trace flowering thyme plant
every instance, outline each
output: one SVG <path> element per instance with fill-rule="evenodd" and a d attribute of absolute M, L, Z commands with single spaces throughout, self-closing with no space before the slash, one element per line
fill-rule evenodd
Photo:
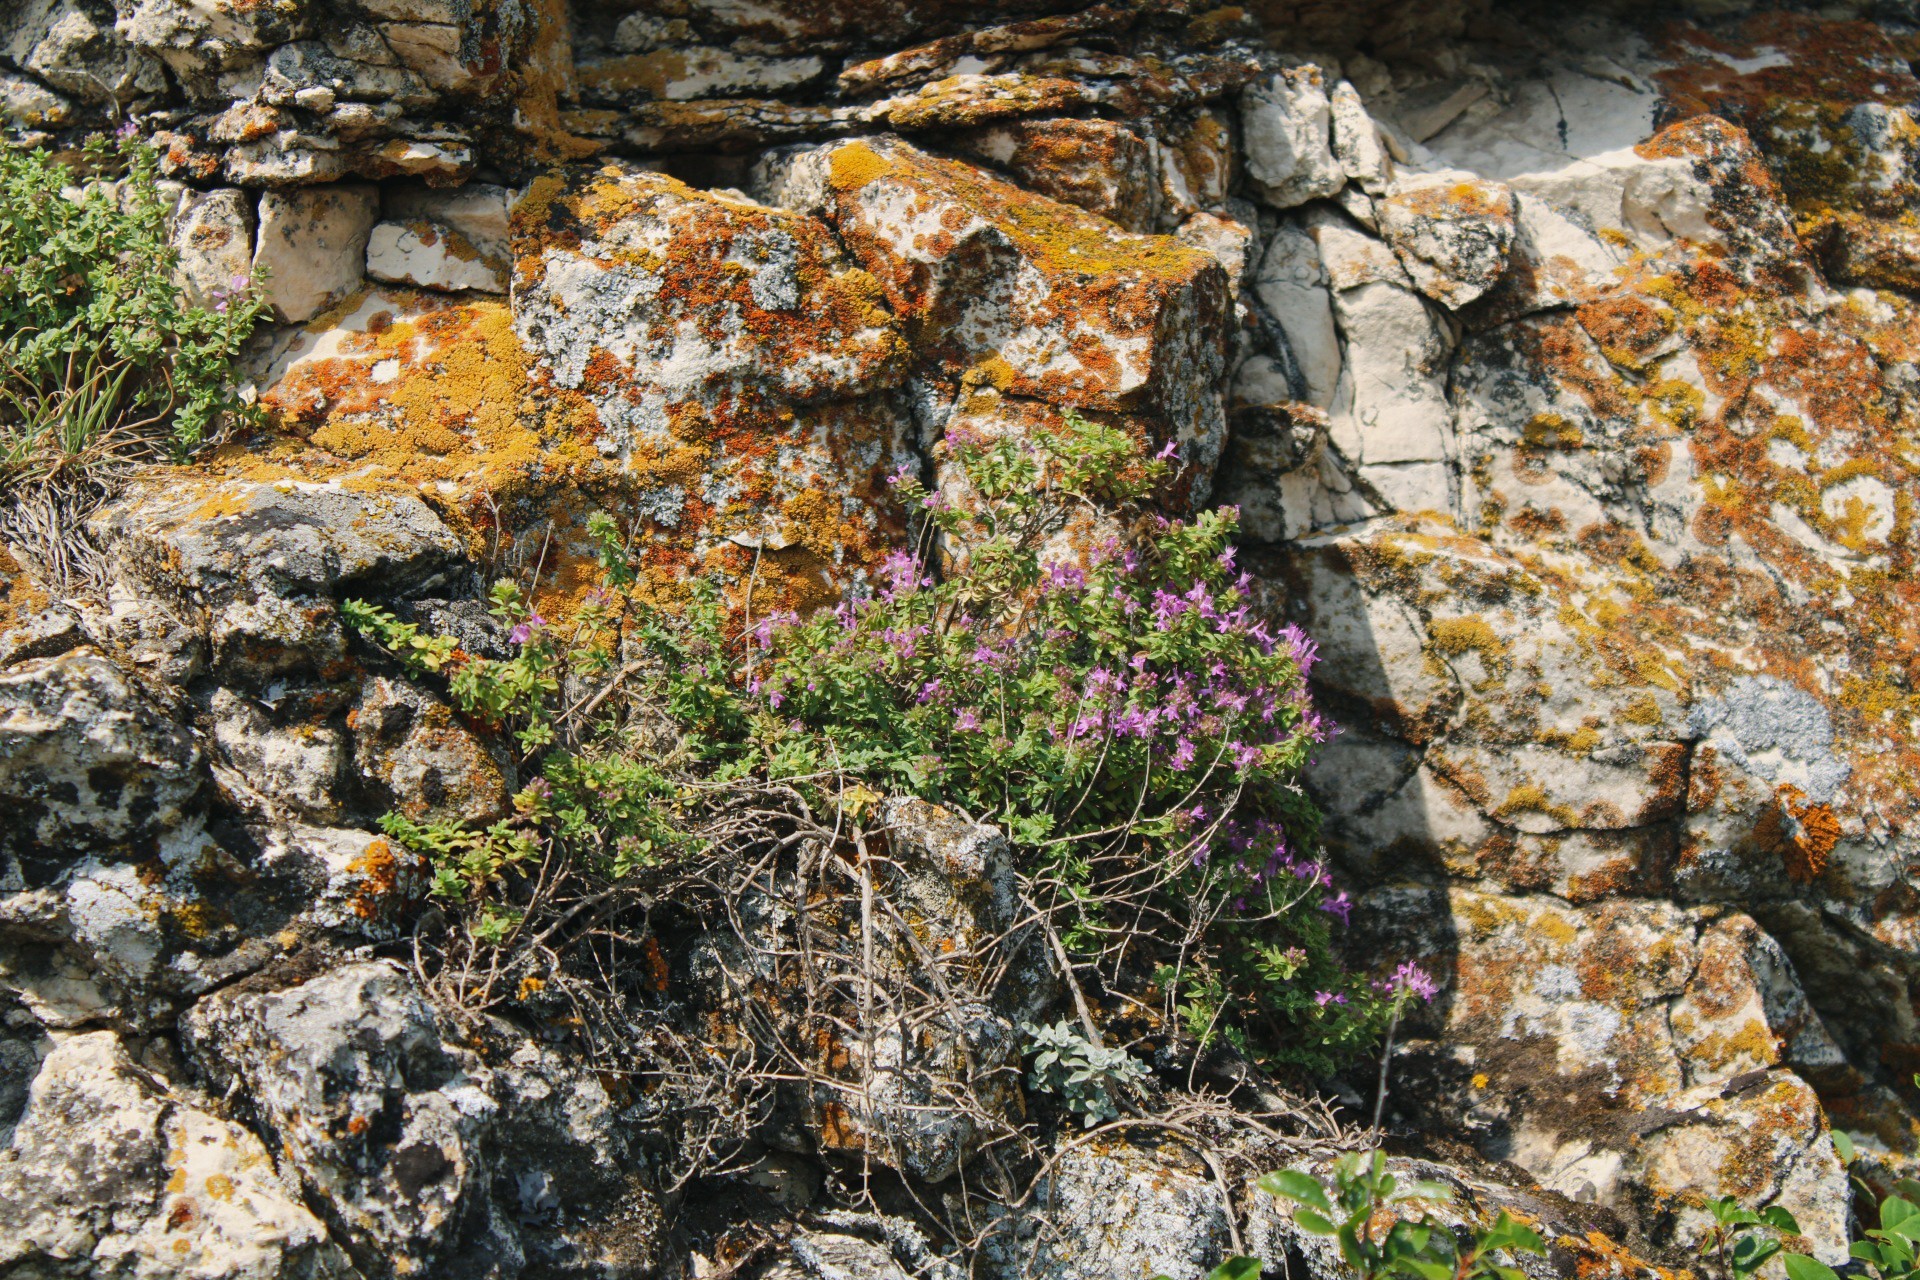
<path fill-rule="evenodd" d="M 712 594 L 690 614 L 694 634 L 651 631 L 672 691 L 671 704 L 721 771 L 794 778 L 837 776 L 947 804 L 1002 825 L 1025 850 L 1042 909 L 1059 915 L 1066 946 L 1113 975 L 1161 951 L 1156 981 L 1168 1009 L 1195 1038 L 1281 1046 L 1275 1056 L 1321 1071 L 1374 1040 L 1393 998 L 1341 970 L 1330 937 L 1350 908 L 1313 855 L 1318 816 L 1294 780 L 1329 729 L 1312 708 L 1305 683 L 1316 649 L 1296 627 L 1274 627 L 1253 608 L 1250 577 L 1235 564 L 1233 510 L 1208 511 L 1185 523 L 1145 512 L 1138 505 L 1166 472 L 1167 451 L 1149 458 L 1125 433 L 1068 412 L 1055 430 L 1020 439 L 950 435 L 940 448 L 949 483 L 932 492 L 906 470 L 892 477 L 897 492 L 922 523 L 916 552 L 895 554 L 866 594 L 808 618 L 764 617 L 748 631 L 737 680 L 730 680 L 719 604 Z"/>

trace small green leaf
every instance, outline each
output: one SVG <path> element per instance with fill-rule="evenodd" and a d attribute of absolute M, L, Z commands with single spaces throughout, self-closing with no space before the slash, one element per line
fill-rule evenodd
<path fill-rule="evenodd" d="M 1454 1196 L 1453 1189 L 1445 1184 L 1431 1180 L 1418 1180 L 1408 1183 L 1399 1194 L 1398 1199 L 1403 1200 L 1419 1199 L 1440 1203 L 1450 1203 Z"/>
<path fill-rule="evenodd" d="M 1798 1222 L 1789 1211 L 1782 1206 L 1772 1205 L 1762 1210 L 1759 1215 L 1763 1223 L 1787 1234 L 1800 1235 L 1801 1231 Z"/>
<path fill-rule="evenodd" d="M 1856 1158 L 1856 1151 L 1850 1136 L 1842 1130 L 1834 1129 L 1830 1134 L 1837 1153 L 1843 1164 L 1852 1164 Z"/>
<path fill-rule="evenodd" d="M 1207 1280 L 1260 1280 L 1262 1269 L 1260 1261 L 1253 1257 L 1237 1256 L 1225 1260 L 1209 1274 Z"/>
<path fill-rule="evenodd" d="M 1318 1180 L 1298 1170 L 1281 1170 L 1262 1176 L 1256 1185 L 1272 1195 L 1297 1201 L 1330 1215 L 1333 1211 L 1325 1192 Z"/>
<path fill-rule="evenodd" d="M 1837 1273 L 1828 1266 L 1809 1256 L 1792 1253 L 1782 1254 L 1782 1262 L 1790 1280 L 1839 1280 Z"/>
<path fill-rule="evenodd" d="M 1883 1230 L 1911 1238 L 1920 1237 L 1920 1206 L 1898 1195 L 1892 1195 L 1882 1202 L 1880 1209 L 1880 1225 Z"/>
<path fill-rule="evenodd" d="M 1319 1236 L 1330 1236 L 1335 1234 L 1335 1227 L 1324 1215 L 1309 1209 L 1301 1209 L 1295 1213 L 1294 1220 L 1301 1228 L 1311 1234 Z"/>

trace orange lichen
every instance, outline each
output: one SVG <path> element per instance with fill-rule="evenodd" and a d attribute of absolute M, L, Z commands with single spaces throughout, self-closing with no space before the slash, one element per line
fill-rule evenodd
<path fill-rule="evenodd" d="M 1756 843 L 1780 856 L 1789 876 L 1799 883 L 1812 883 L 1823 874 L 1841 834 L 1839 821 L 1827 804 L 1807 802 L 1802 792 L 1791 786 L 1782 786 L 1776 792 L 1771 804 L 1762 812 L 1754 832 Z"/>

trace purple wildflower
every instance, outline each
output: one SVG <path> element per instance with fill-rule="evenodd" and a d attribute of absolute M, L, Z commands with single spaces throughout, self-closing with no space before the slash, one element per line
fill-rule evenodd
<path fill-rule="evenodd" d="M 1328 914 L 1338 917 L 1343 925 L 1349 924 L 1353 904 L 1345 891 L 1341 891 L 1336 894 L 1323 899 L 1319 909 Z"/>
<path fill-rule="evenodd" d="M 1408 961 L 1398 966 L 1393 976 L 1393 982 L 1396 989 L 1408 992 L 1424 1002 L 1431 1002 L 1439 989 L 1434 979 L 1415 963 Z"/>

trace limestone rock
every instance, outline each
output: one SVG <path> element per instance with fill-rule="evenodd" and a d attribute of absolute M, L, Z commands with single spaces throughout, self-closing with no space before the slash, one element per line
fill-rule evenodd
<path fill-rule="evenodd" d="M 1484 182 L 1464 174 L 1436 174 L 1398 180 L 1376 204 L 1380 229 L 1421 292 L 1454 310 L 1480 297 L 1495 285 L 1505 271 L 1514 234 L 1513 194 L 1501 184 Z"/>
<path fill-rule="evenodd" d="M 220 297 L 244 289 L 252 270 L 256 218 L 254 202 L 240 190 L 225 188 L 206 192 L 184 191 L 172 220 L 172 240 L 181 255 L 177 279 L 206 306 L 216 306 Z"/>
<path fill-rule="evenodd" d="M 74 113 L 73 104 L 30 78 L 0 69 L 0 118 L 27 129 L 55 127 L 68 123 Z"/>
<path fill-rule="evenodd" d="M 1171 1280 L 1200 1280 L 1232 1250 L 1230 1209 L 1222 1190 L 1200 1155 L 1174 1140 L 1152 1146 L 1120 1141 L 1093 1145 L 1076 1145 L 1060 1153 L 1036 1196 L 1059 1226 L 1028 1240 L 1016 1217 L 982 1250 L 992 1276 L 1038 1276 L 1053 1280 L 1104 1280 L 1113 1275 L 1167 1276 Z"/>
<path fill-rule="evenodd" d="M 615 106 L 630 99 L 680 101 L 697 99 L 763 96 L 797 88 L 821 76 L 825 65 L 818 56 L 784 58 L 738 53 L 725 48 L 686 46 L 655 52 L 643 52 L 580 62 L 576 71 L 583 101 L 594 106 Z"/>
<path fill-rule="evenodd" d="M 20 68 L 56 91 L 89 104 L 124 103 L 165 91 L 165 73 L 157 62 L 119 37 L 111 23 L 103 25 L 90 8 L 74 0 L 28 0 L 0 31 L 0 52 Z"/>
<path fill-rule="evenodd" d="M 440 819 L 487 823 L 506 815 L 513 763 L 503 748 L 485 741 L 461 724 L 449 707 L 410 682 L 377 676 L 365 683 L 346 719 L 352 735 L 354 764 L 365 779 L 379 787 L 398 810 L 417 820 Z"/>
<path fill-rule="evenodd" d="M 116 570 L 128 580 L 142 582 L 203 610 L 258 605 L 260 592 L 304 600 L 336 596 L 357 590 L 384 597 L 421 593 L 457 573 L 465 549 L 428 505 L 411 493 L 393 491 L 358 493 L 335 485 L 206 480 L 185 484 L 155 477 L 130 487 L 125 496 L 93 517 L 92 531 L 103 543 Z"/>
<path fill-rule="evenodd" d="M 513 197 L 509 189 L 493 184 L 474 182 L 452 189 L 410 184 L 389 183 L 382 191 L 382 214 L 388 221 L 406 223 L 423 220 L 446 226 L 465 238 L 485 260 L 510 258 L 510 213 Z"/>
<path fill-rule="evenodd" d="M 1332 150 L 1332 109 L 1321 70 L 1309 64 L 1291 68 L 1242 91 L 1239 102 L 1248 177 L 1267 204 L 1283 210 L 1336 193 L 1345 183 L 1347 176 Z"/>
<path fill-rule="evenodd" d="M 11 860 L 5 877 L 14 884 L 37 881 L 77 850 L 94 849 L 132 855 L 144 842 L 180 823 L 203 782 L 201 750 L 191 737 L 98 651 L 82 648 L 51 658 L 30 660 L 0 672 L 0 745 L 0 794 L 12 814 L 0 839 Z"/>
<path fill-rule="evenodd" d="M 368 239 L 378 211 L 378 192 L 372 187 L 344 186 L 269 192 L 260 200 L 258 244 L 253 261 L 255 272 L 264 272 L 266 296 L 277 318 L 288 323 L 302 323 L 359 288 L 364 277 Z"/>
<path fill-rule="evenodd" d="M 373 279 L 448 292 L 472 290 L 505 294 L 507 287 L 507 265 L 503 259 L 488 257 L 461 232 L 443 224 L 422 220 L 409 223 L 385 222 L 375 224 L 368 237 L 366 251 L 366 274 Z"/>
<path fill-rule="evenodd" d="M 244 66 L 277 46 L 310 34 L 313 18 L 312 6 L 265 6 L 229 0 L 193 3 L 188 0 L 136 0 L 122 7 L 116 28 L 128 42 L 164 62 L 200 96 L 210 97 L 220 91 L 219 72 Z"/>
<path fill-rule="evenodd" d="M 1339 331 L 1334 322 L 1328 275 L 1313 237 L 1295 224 L 1281 223 L 1266 240 L 1251 285 L 1258 300 L 1283 331 L 1299 373 L 1300 384 L 1293 392 L 1299 399 L 1324 410 L 1334 402 L 1342 367 Z"/>
<path fill-rule="evenodd" d="M 268 1152 L 251 1132 L 191 1104 L 133 1061 L 111 1031 L 64 1038 L 40 1064 L 10 1143 L 0 1154 L 0 1267 L 21 1275 L 191 1275 L 216 1280 L 348 1280 L 357 1273 L 320 1223 L 276 1181 Z"/>
<path fill-rule="evenodd" d="M 918 364 L 951 380 L 976 366 L 1002 392 L 1083 408 L 1138 413 L 1158 421 L 1159 437 L 1178 440 L 1192 490 L 1203 495 L 1222 446 L 1223 423 L 1217 388 L 1230 305 L 1225 271 L 1209 255 L 1164 238 L 1130 236 L 1072 206 L 1028 194 L 966 165 L 931 157 L 901 142 L 844 143 L 832 153 L 830 218 L 857 258 L 879 279 L 895 312 L 924 340 L 914 345 Z"/>
<path fill-rule="evenodd" d="M 219 1088 L 235 1090 L 282 1152 L 287 1165 L 364 1276 L 406 1275 L 420 1267 L 447 1267 L 471 1274 L 518 1271 L 531 1251 L 585 1247 L 630 1199 L 622 1164 L 625 1157 L 606 1092 L 589 1073 L 571 1071 L 528 1042 L 499 1068 L 485 1068 L 471 1051 L 450 1042 L 435 1012 L 397 967 L 381 961 L 349 965 L 286 990 L 227 990 L 197 1005 L 185 1024 L 185 1044 L 197 1067 Z M 642 1270 L 658 1261 L 652 1245 L 630 1240 L 624 1264 Z M 552 1200 L 549 1188 L 565 1186 L 566 1201 Z"/>
<path fill-rule="evenodd" d="M 1254 541 L 1281 541 L 1305 535 L 1313 526 L 1313 498 L 1319 487 L 1319 471 L 1327 429 L 1326 416 L 1307 404 L 1287 402 L 1237 408 L 1230 417 L 1230 438 L 1213 495 L 1218 502 L 1239 509 L 1241 532 Z"/>
<path fill-rule="evenodd" d="M 1435 933 L 1417 921 L 1436 906 L 1438 890 L 1382 889 L 1370 896 L 1375 942 L 1393 938 L 1388 951 L 1409 947 L 1451 985 L 1431 1037 L 1406 1044 L 1399 1105 L 1430 1108 L 1566 1195 L 1637 1211 L 1659 1238 L 1694 1247 L 1706 1226 L 1688 1198 L 1738 1194 L 1749 1204 L 1780 1203 L 1796 1216 L 1820 1256 L 1836 1260 L 1845 1254 L 1844 1171 L 1820 1125 L 1817 1100 L 1801 1078 L 1777 1066 L 1780 1040 L 1766 1021 L 1769 1002 L 1756 971 L 1735 941 L 1752 924 L 1738 919 L 1705 929 L 1665 902 L 1609 902 L 1578 910 L 1547 899 L 1491 896 L 1458 889 L 1446 893 L 1448 922 Z M 1706 1009 L 1713 1009 L 1721 1030 L 1704 1035 Z M 1765 980 L 1776 989 L 1784 976 L 1776 965 Z"/>
<path fill-rule="evenodd" d="M 964 153 L 993 164 L 1009 173 L 1023 188 L 1101 215 L 1132 232 L 1155 231 L 1159 216 L 1158 181 L 1151 150 L 1139 135 L 1122 125 L 1102 120 L 1059 119 L 1055 120 L 1021 120 L 953 136 L 953 144 Z"/>
<path fill-rule="evenodd" d="M 903 435 L 888 398 L 904 372 L 904 346 L 874 278 L 844 257 L 825 226 L 807 217 L 715 193 L 698 192 L 665 175 L 613 166 L 531 195 L 516 215 L 514 317 L 520 339 L 537 360 L 537 377 L 581 403 L 589 416 L 592 445 L 634 486 L 634 518 L 652 532 L 646 556 L 685 569 L 705 563 L 736 568 L 742 581 L 758 560 L 762 605 L 824 600 L 842 582 L 866 572 L 900 535 L 900 517 L 889 501 L 884 477 L 905 462 Z"/>

